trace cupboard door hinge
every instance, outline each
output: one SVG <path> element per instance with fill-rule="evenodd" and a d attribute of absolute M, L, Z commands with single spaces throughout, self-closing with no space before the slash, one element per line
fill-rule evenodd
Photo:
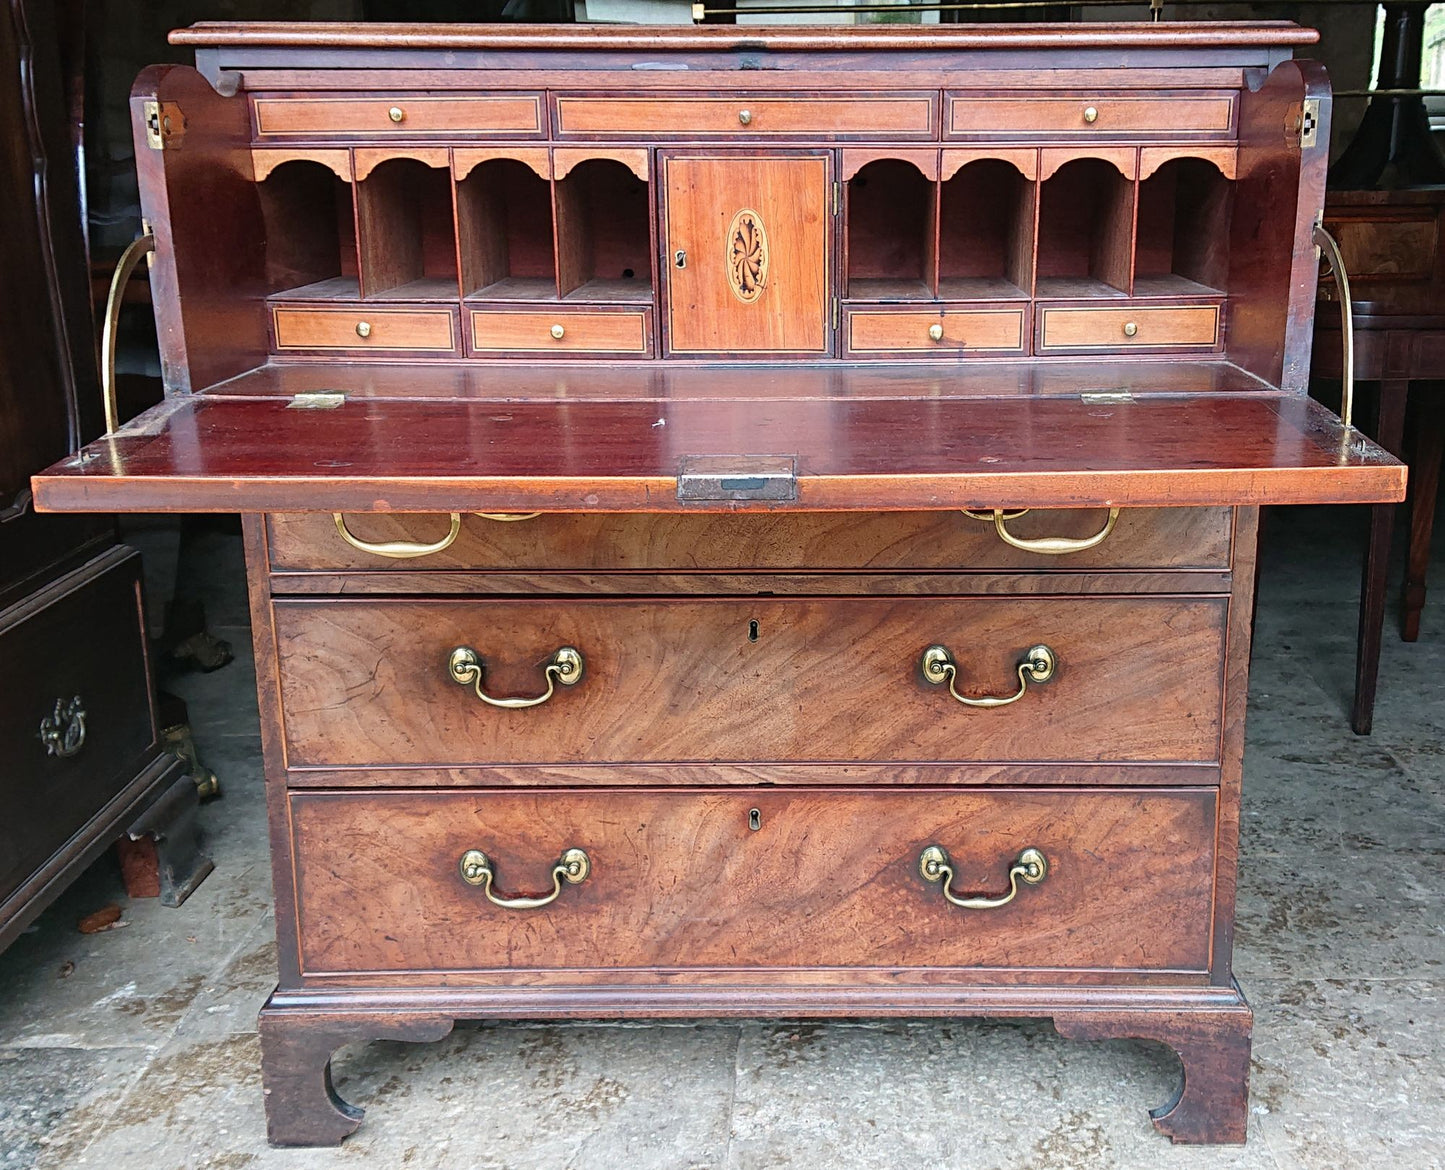
<path fill-rule="evenodd" d="M 182 111 L 176 103 L 147 100 L 143 106 L 147 144 L 150 149 L 163 150 L 179 146 L 183 138 L 186 124 Z"/>
<path fill-rule="evenodd" d="M 839 301 L 835 298 L 832 302 L 832 311 L 831 315 L 832 327 L 835 333 L 839 325 Z"/>
<path fill-rule="evenodd" d="M 286 409 L 300 409 L 323 410 L 334 409 L 343 405 L 346 400 L 345 392 L 323 391 L 313 391 L 294 394 Z"/>
<path fill-rule="evenodd" d="M 1314 147 L 1317 144 L 1320 114 L 1320 99 L 1316 98 L 1303 100 L 1301 109 L 1299 130 L 1300 134 L 1300 146 L 1302 150 Z"/>
<path fill-rule="evenodd" d="M 833 214 L 836 215 L 840 213 L 841 205 L 841 183 L 835 180 L 832 185 L 833 197 Z"/>

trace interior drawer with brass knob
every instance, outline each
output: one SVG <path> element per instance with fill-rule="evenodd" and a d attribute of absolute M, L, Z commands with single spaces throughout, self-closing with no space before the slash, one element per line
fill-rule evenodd
<path fill-rule="evenodd" d="M 1167 91 L 1146 94 L 1078 91 L 1067 94 L 1042 96 L 1035 93 L 1014 95 L 992 92 L 953 92 L 946 96 L 946 136 L 953 138 L 1037 138 L 1094 139 L 1157 137 L 1203 139 L 1232 138 L 1236 124 L 1236 94 L 1231 91 Z"/>
<path fill-rule="evenodd" d="M 849 356 L 913 354 L 936 355 L 942 353 L 1023 353 L 1027 344 L 1027 305 L 979 309 L 946 308 L 925 310 L 869 310 L 849 309 L 846 314 L 844 335 Z"/>
<path fill-rule="evenodd" d="M 274 340 L 276 351 L 411 351 L 455 354 L 459 351 L 455 311 L 449 308 L 383 308 L 359 304 L 354 307 L 326 307 L 275 305 L 272 309 Z"/>
<path fill-rule="evenodd" d="M 525 353 L 532 356 L 577 353 L 609 353 L 652 356 L 651 309 L 586 310 L 548 308 L 541 310 L 484 309 L 470 311 L 468 340 L 471 352 L 479 354 Z"/>
<path fill-rule="evenodd" d="M 355 96 L 255 97 L 252 104 L 256 138 L 267 140 L 371 136 L 381 135 L 390 138 L 471 135 L 502 135 L 508 137 L 541 137 L 544 127 L 544 107 L 541 93 L 506 93 L 476 96 L 440 97 L 410 94 Z"/>
<path fill-rule="evenodd" d="M 293 769 L 468 767 L 516 764 L 842 762 L 1212 764 L 1219 759 L 1226 596 L 1077 596 L 644 598 L 640 599 L 276 598 L 273 602 L 287 765 Z"/>
<path fill-rule="evenodd" d="M 1041 305 L 1037 308 L 1038 352 L 1125 350 L 1141 349 L 1214 351 L 1221 346 L 1221 306 L 1217 304 L 1153 306 L 1135 306 L 1096 307 Z"/>
<path fill-rule="evenodd" d="M 569 971 L 604 969 L 645 981 L 649 970 L 758 968 L 748 980 L 804 978 L 806 969 L 852 967 L 851 979 L 920 980 L 931 969 L 973 969 L 974 981 L 1056 980 L 1067 969 L 1070 982 L 1100 981 L 1126 971 L 1202 981 L 1210 959 L 1217 796 L 1212 789 L 806 789 L 623 790 L 291 791 L 287 822 L 296 859 L 297 929 L 303 977 L 417 974 L 533 982 Z"/>
<path fill-rule="evenodd" d="M 560 93 L 554 98 L 557 135 L 564 137 L 604 137 L 644 135 L 653 139 L 683 139 L 723 137 L 770 139 L 792 136 L 846 139 L 933 139 L 936 134 L 938 102 L 936 91 L 859 92 L 851 91 L 845 95 L 769 93 L 739 93 L 725 98 L 691 94 L 596 94 Z"/>

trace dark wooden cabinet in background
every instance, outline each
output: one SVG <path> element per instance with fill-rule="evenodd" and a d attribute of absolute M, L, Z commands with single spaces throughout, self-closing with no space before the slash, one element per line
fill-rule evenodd
<path fill-rule="evenodd" d="M 138 554 L 116 543 L 114 520 L 104 516 L 40 516 L 31 507 L 29 477 L 102 431 L 87 263 L 80 209 L 77 128 L 66 105 L 73 62 L 66 57 L 63 29 L 78 43 L 79 24 L 58 19 L 57 6 L 10 0 L 0 10 L 0 223 L 0 267 L 5 283 L 5 328 L 0 331 L 0 948 L 12 941 L 80 870 L 131 826 L 149 805 L 184 774 L 183 764 L 161 744 L 149 663 Z"/>
<path fill-rule="evenodd" d="M 1178 1142 L 1243 1141 L 1252 1016 L 1230 966 L 1258 505 L 1399 500 L 1404 469 L 1306 396 L 1330 99 L 1321 67 L 1291 57 L 1315 35 L 1294 25 L 1151 25 L 698 29 L 203 24 L 172 36 L 197 50 L 197 68 L 150 68 L 132 94 L 142 199 L 156 232 L 155 293 L 168 402 L 34 480 L 44 508 L 244 512 L 276 891 L 280 981 L 260 1020 L 270 1137 L 279 1144 L 338 1143 L 360 1120 L 329 1083 L 331 1051 L 361 1037 L 438 1038 L 460 1017 L 1040 1015 L 1070 1036 L 1156 1038 L 1182 1055 L 1184 1085 L 1155 1123 Z"/>

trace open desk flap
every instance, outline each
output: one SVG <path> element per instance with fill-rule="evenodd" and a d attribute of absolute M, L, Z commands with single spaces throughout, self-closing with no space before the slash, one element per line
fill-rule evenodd
<path fill-rule="evenodd" d="M 285 400 L 204 395 L 171 400 L 33 479 L 36 507 L 45 511 L 644 512 L 758 510 L 845 510 L 1393 502 L 1404 496 L 1405 469 L 1399 462 L 1307 397 L 1254 392 L 1087 402 L 1077 398 L 696 400 L 515 403 L 351 398 L 330 409 L 299 409 Z"/>

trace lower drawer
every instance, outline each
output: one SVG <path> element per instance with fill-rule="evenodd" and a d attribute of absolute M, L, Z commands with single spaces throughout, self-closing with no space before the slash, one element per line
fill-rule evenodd
<path fill-rule="evenodd" d="M 971 792 L 803 789 L 741 792 L 645 790 L 290 794 L 301 967 L 303 975 L 480 972 L 504 969 L 825 967 L 1049 969 L 1199 973 L 1209 967 L 1216 799 L 1213 789 Z M 941 850 L 954 876 L 922 872 L 921 857 L 931 846 Z M 556 892 L 555 900 L 529 908 L 497 906 L 488 898 L 542 900 Z M 957 897 L 1003 904 L 962 908 L 945 899 L 944 884 Z M 570 880 L 553 873 L 570 850 L 574 861 Z"/>
<path fill-rule="evenodd" d="M 919 353 L 924 354 L 979 352 L 1021 353 L 1026 346 L 1025 307 L 1001 309 L 867 310 L 850 309 L 846 314 L 845 331 L 847 352 L 854 355 Z"/>
<path fill-rule="evenodd" d="M 133 777 L 131 769 L 155 740 L 140 593 L 140 556 L 110 553 L 111 566 L 92 573 L 85 567 L 57 582 L 30 602 L 0 612 L 0 823 L 0 897 L 16 887 L 88 821 Z"/>
<path fill-rule="evenodd" d="M 651 354 L 650 309 L 595 310 L 583 311 L 550 308 L 542 310 L 498 309 L 470 311 L 470 344 L 472 352 L 486 354 L 513 352 L 533 354 L 616 353 L 644 356 Z"/>
<path fill-rule="evenodd" d="M 1201 350 L 1217 348 L 1220 338 L 1220 306 L 1206 305 L 1095 307 L 1061 306 L 1042 306 L 1038 308 L 1038 352 L 1125 350 Z"/>

